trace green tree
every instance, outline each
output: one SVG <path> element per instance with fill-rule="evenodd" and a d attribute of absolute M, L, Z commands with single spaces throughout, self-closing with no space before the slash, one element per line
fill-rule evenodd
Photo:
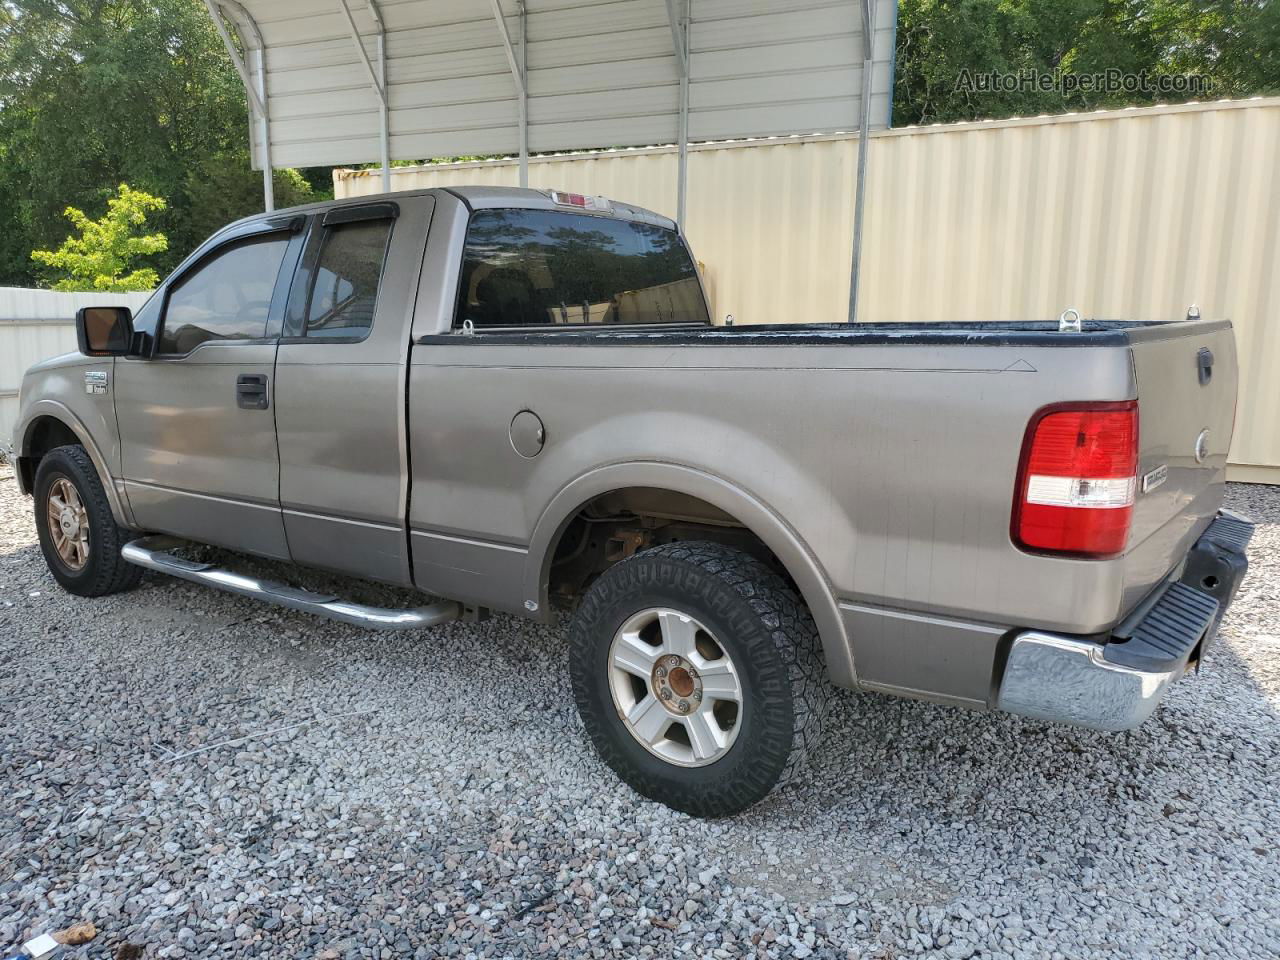
<path fill-rule="evenodd" d="M 56 250 L 35 250 L 30 254 L 33 260 L 63 275 L 50 285 L 56 290 L 76 291 L 83 290 L 129 292 L 150 290 L 158 284 L 159 276 L 152 267 L 130 268 L 137 258 L 162 252 L 168 249 L 168 240 L 163 233 L 146 234 L 142 232 L 149 212 L 165 210 L 166 201 L 121 183 L 116 195 L 109 199 L 107 213 L 99 220 L 92 220 L 77 208 L 68 206 L 63 214 L 79 232 L 79 236 L 68 236 Z"/>
<path fill-rule="evenodd" d="M 170 201 L 168 208 L 153 215 L 155 227 L 170 236 L 171 248 L 153 257 L 156 270 L 166 274 L 200 241 L 229 220 L 262 210 L 261 174 L 250 170 L 246 133 L 246 101 L 241 83 L 201 0 L 0 0 L 0 284 L 28 285 L 39 279 L 39 266 L 28 257 L 31 249 L 55 247 L 65 229 L 60 213 L 68 206 L 91 212 L 105 209 L 109 197 L 120 182 Z M 208 166 L 217 157 L 219 178 L 194 181 L 191 172 Z M 231 205 L 215 194 L 233 180 L 247 188 L 230 191 L 237 201 Z"/>
<path fill-rule="evenodd" d="M 1275 0 L 900 0 L 894 95 L 894 124 L 934 123 L 1125 106 L 1171 100 L 1243 97 L 1280 91 L 1280 3 Z M 1026 90 L 979 92 L 962 88 L 958 81 L 964 72 L 1015 74 L 1023 70 L 1047 74 L 1056 70 L 1077 75 L 1102 73 L 1110 69 L 1156 77 L 1195 74 L 1208 79 L 1211 89 L 1201 97 L 1109 90 Z"/>
<path fill-rule="evenodd" d="M 181 187 L 181 198 L 184 210 L 184 220 L 169 227 L 170 238 L 178 249 L 189 252 L 220 226 L 262 209 L 263 183 L 261 172 L 250 170 L 246 161 L 235 151 L 195 160 Z M 311 202 L 321 199 L 297 170 L 284 169 L 273 172 L 273 191 L 276 208 L 283 208 Z"/>

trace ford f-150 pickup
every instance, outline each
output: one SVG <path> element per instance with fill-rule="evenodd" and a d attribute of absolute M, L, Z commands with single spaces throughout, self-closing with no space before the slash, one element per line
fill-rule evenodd
<path fill-rule="evenodd" d="M 599 197 L 511 189 L 459 187 L 328 203 L 260 215 L 229 225 L 199 247 L 138 310 L 87 307 L 77 318 L 80 352 L 35 365 L 24 379 L 14 445 L 21 486 L 34 500 L 40 543 L 53 576 L 70 592 L 91 597 L 134 587 L 144 567 L 371 628 L 420 628 L 495 610 L 548 622 L 568 610 L 567 683 L 599 755 L 639 793 L 701 816 L 741 811 L 795 774 L 817 735 L 827 683 L 1116 731 L 1141 723 L 1175 680 L 1199 665 L 1245 571 L 1250 522 L 1220 509 L 1234 415 L 1237 357 L 1228 321 L 879 324 L 713 324 L 698 268 L 677 226 L 665 217 Z M 421 590 L 421 607 L 377 608 L 192 558 L 193 543 Z"/>

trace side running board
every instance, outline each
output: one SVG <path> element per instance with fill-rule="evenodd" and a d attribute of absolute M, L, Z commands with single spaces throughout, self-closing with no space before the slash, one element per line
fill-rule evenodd
<path fill-rule="evenodd" d="M 190 561 L 168 552 L 177 547 L 187 545 L 186 541 L 166 536 L 149 536 L 127 543 L 121 550 L 122 559 L 139 566 L 236 594 L 252 597 L 292 609 L 367 628 L 383 630 L 407 630 L 434 626 L 459 618 L 462 613 L 461 605 L 453 601 L 442 601 L 423 607 L 397 609 L 375 607 L 345 601 L 335 596 L 315 593 L 275 582 L 235 573 L 209 564 Z"/>

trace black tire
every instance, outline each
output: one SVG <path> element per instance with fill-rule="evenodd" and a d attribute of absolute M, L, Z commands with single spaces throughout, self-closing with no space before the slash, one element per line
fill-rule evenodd
<path fill-rule="evenodd" d="M 816 629 L 806 606 L 774 571 L 746 553 L 710 542 L 680 542 L 644 550 L 610 568 L 588 590 L 570 625 L 569 668 L 579 713 L 596 750 L 618 776 L 643 796 L 699 817 L 730 816 L 751 806 L 802 771 L 806 754 L 817 742 L 826 703 L 827 686 Z M 652 607 L 672 608 L 702 623 L 735 664 L 743 692 L 737 734 L 723 755 L 704 766 L 679 766 L 652 753 L 626 728 L 610 688 L 610 650 L 614 637 L 631 616 Z"/>
<path fill-rule="evenodd" d="M 50 572 L 62 587 L 72 594 L 88 597 L 96 597 L 133 589 L 141 579 L 142 568 L 124 561 L 120 554 L 121 547 L 130 537 L 129 532 L 116 524 L 103 485 L 87 452 L 80 445 L 65 445 L 51 450 L 41 460 L 37 469 L 34 488 L 35 520 L 41 548 Z M 85 509 L 89 530 L 89 550 L 83 566 L 77 570 L 65 563 L 59 555 L 50 532 L 47 504 L 50 487 L 59 479 L 66 479 L 74 486 Z"/>

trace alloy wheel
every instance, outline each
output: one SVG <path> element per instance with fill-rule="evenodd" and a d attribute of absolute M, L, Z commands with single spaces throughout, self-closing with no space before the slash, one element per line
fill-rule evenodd
<path fill-rule="evenodd" d="M 87 511 L 74 485 L 66 477 L 56 477 L 49 488 L 46 505 L 49 532 L 60 561 L 71 571 L 82 570 L 88 561 L 90 545 L 89 538 L 89 521 Z"/>
<path fill-rule="evenodd" d="M 733 745 L 741 723 L 743 692 L 738 670 L 728 652 L 702 623 L 692 617 L 670 608 L 647 608 L 629 617 L 615 634 L 609 652 L 609 681 L 613 702 L 628 732 L 648 751 L 673 764 L 692 767 L 708 765 L 721 758 Z"/>

